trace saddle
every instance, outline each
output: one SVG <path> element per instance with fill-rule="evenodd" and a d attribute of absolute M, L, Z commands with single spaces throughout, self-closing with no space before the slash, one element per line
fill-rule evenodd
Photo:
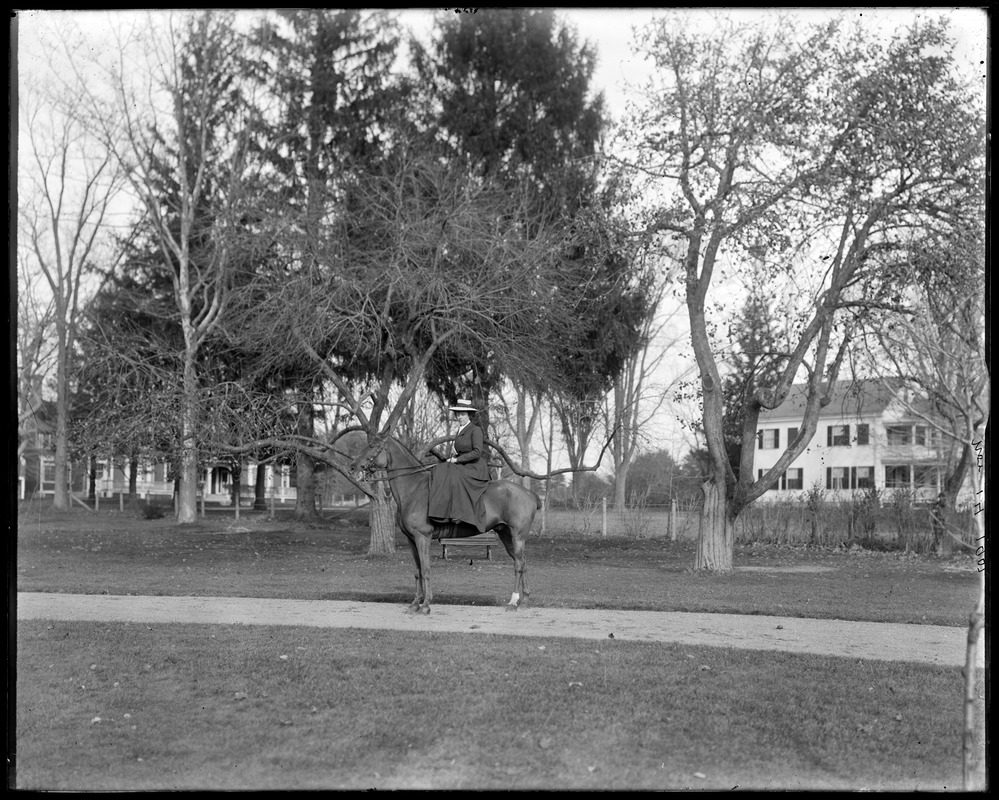
<path fill-rule="evenodd" d="M 434 521 L 431 539 L 436 540 L 458 538 L 462 538 L 477 535 L 481 533 L 474 525 L 459 521 L 451 521 L 444 523 Z"/>

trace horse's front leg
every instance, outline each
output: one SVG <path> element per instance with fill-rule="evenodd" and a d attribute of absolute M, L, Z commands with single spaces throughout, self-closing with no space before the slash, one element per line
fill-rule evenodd
<path fill-rule="evenodd" d="M 415 612 L 420 608 L 423 603 L 424 598 L 423 589 L 424 583 L 423 581 L 421 560 L 416 540 L 418 538 L 423 538 L 418 534 L 411 534 L 407 533 L 407 539 L 410 545 L 416 568 L 415 577 L 416 589 L 416 593 L 413 600 L 406 608 L 407 612 Z"/>
<path fill-rule="evenodd" d="M 413 610 L 425 614 L 430 613 L 433 594 L 430 581 L 430 535 L 415 534 L 415 549 L 419 563 L 418 576 L 420 580 L 418 595 L 421 601 Z"/>

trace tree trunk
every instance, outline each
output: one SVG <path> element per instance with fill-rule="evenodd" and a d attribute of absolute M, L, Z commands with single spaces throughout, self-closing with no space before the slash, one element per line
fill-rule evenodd
<path fill-rule="evenodd" d="M 612 420 L 612 427 L 616 431 L 611 447 L 614 459 L 614 506 L 619 510 L 625 510 L 627 502 L 627 478 L 631 462 L 631 442 L 632 432 L 628 418 L 626 392 L 621 375 L 614 379 L 614 416 Z"/>
<path fill-rule="evenodd" d="M 129 461 L 128 486 L 128 494 L 129 502 L 134 504 L 137 498 L 137 488 L 138 462 L 137 458 L 133 457 Z"/>
<path fill-rule="evenodd" d="M 527 393 L 523 388 L 517 387 L 516 432 L 517 440 L 520 451 L 520 466 L 522 471 L 526 472 L 530 471 L 530 431 L 528 427 L 526 406 L 527 402 Z M 529 490 L 531 487 L 531 478 L 523 474 L 520 478 L 520 484 Z"/>
<path fill-rule="evenodd" d="M 627 478 L 630 467 L 630 463 L 626 461 L 619 464 L 615 473 L 614 486 L 614 500 L 615 508 L 619 510 L 624 510 L 627 506 L 626 486 Z"/>
<path fill-rule="evenodd" d="M 185 360 L 183 380 L 184 386 L 183 407 L 181 417 L 181 458 L 178 493 L 177 518 L 179 524 L 195 524 L 197 519 L 198 450 L 196 437 L 198 381 L 194 361 L 194 355 L 189 347 Z"/>
<path fill-rule="evenodd" d="M 970 465 L 973 457 L 971 445 L 965 443 L 962 447 L 958 462 L 950 473 L 945 476 L 944 485 L 934 508 L 932 531 L 933 536 L 934 552 L 939 556 L 946 555 L 950 548 L 949 544 L 950 540 L 946 533 L 948 518 L 952 509 L 956 508 L 959 491 L 968 474 Z"/>
<path fill-rule="evenodd" d="M 296 499 L 295 520 L 313 520 L 319 517 L 316 498 L 315 462 L 312 457 L 303 453 L 298 453 L 296 457 Z M 305 402 L 304 398 L 299 404 L 298 417 L 298 431 L 301 436 L 310 437 L 314 435 L 314 408 L 310 402 Z"/>
<path fill-rule="evenodd" d="M 70 508 L 70 501 L 68 484 L 69 480 L 68 464 L 69 460 L 68 433 L 68 393 L 62 355 L 60 352 L 59 361 L 59 370 L 57 380 L 56 425 L 55 438 L 55 462 L 54 466 L 55 478 L 53 505 L 56 510 L 66 511 Z M 59 343 L 62 344 L 62 336 Z"/>
<path fill-rule="evenodd" d="M 371 556 L 395 553 L 395 506 L 392 496 L 387 490 L 384 480 L 384 473 L 378 472 L 373 487 L 373 496 L 371 500 L 369 513 L 370 541 L 367 555 Z"/>
<path fill-rule="evenodd" d="M 238 509 L 240 503 L 242 466 L 241 462 L 234 462 L 231 468 L 232 479 L 231 490 L 231 494 L 233 506 Z"/>
<path fill-rule="evenodd" d="M 975 607 L 969 617 L 965 667 L 963 671 L 964 687 L 963 728 L 962 742 L 963 786 L 965 791 L 981 790 L 976 777 L 979 753 L 984 753 L 987 740 L 984 722 L 977 724 L 975 710 L 979 689 L 978 654 L 978 648 L 982 646 L 981 637 L 984 626 L 986 592 L 985 577 L 985 553 L 986 531 L 983 505 L 974 508 L 973 524 L 975 535 L 976 555 L 979 559 L 978 566 L 979 592 Z M 979 472 L 983 467 L 971 468 L 972 497 L 977 498 L 981 487 Z M 969 442 L 976 442 L 977 431 L 971 428 L 969 423 Z M 970 460 L 970 446 L 967 452 Z M 982 439 L 977 439 L 979 447 Z M 976 732 L 978 741 L 976 748 Z"/>
<path fill-rule="evenodd" d="M 267 511 L 266 494 L 266 467 L 263 463 L 257 465 L 254 494 L 253 510 L 260 511 Z"/>
<path fill-rule="evenodd" d="M 95 502 L 97 490 L 96 489 L 96 483 L 97 463 L 96 456 L 91 456 L 89 465 L 88 476 L 88 498 L 91 502 Z"/>
<path fill-rule="evenodd" d="M 695 569 L 716 572 L 730 572 L 732 568 L 732 557 L 734 542 L 734 519 L 730 519 L 728 511 L 724 488 L 709 480 L 702 484 L 703 504 L 699 518 L 698 546 L 695 563 Z"/>
<path fill-rule="evenodd" d="M 475 424 L 479 426 L 482 430 L 485 438 L 491 438 L 490 431 L 489 398 L 490 386 L 482 382 L 477 373 L 476 377 L 477 379 L 472 389 L 472 395 L 471 399 L 474 406 L 479 410 L 475 417 Z M 488 462 L 490 455 L 489 446 L 485 446 L 484 455 Z"/>

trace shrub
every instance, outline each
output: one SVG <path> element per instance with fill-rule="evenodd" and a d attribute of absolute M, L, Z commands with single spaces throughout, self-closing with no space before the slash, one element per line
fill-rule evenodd
<path fill-rule="evenodd" d="M 163 507 L 154 503 L 147 501 L 140 501 L 137 506 L 137 517 L 147 520 L 160 519 L 166 517 L 166 512 Z"/>

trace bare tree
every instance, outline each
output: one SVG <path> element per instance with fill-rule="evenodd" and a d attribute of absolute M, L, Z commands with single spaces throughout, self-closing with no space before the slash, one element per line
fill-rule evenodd
<path fill-rule="evenodd" d="M 942 490 L 934 509 L 934 530 L 938 553 L 943 546 L 945 536 L 961 541 L 947 520 L 975 463 L 975 441 L 979 439 L 989 413 L 988 371 L 984 358 L 985 302 L 985 251 L 984 208 L 978 216 L 944 235 L 926 234 L 904 251 L 902 263 L 885 263 L 884 269 L 905 272 L 911 285 L 906 298 L 910 313 L 894 318 L 875 320 L 863 341 L 868 345 L 867 368 L 885 384 L 913 416 L 924 421 L 948 455 Z"/>
<path fill-rule="evenodd" d="M 235 242 L 240 236 L 246 213 L 247 145 L 247 106 L 239 95 L 240 60 L 244 47 L 232 27 L 231 15 L 203 12 L 199 14 L 171 15 L 162 27 L 147 26 L 140 40 L 119 42 L 119 61 L 106 67 L 106 86 L 83 88 L 89 107 L 88 121 L 124 169 L 130 187 L 156 237 L 164 271 L 172 280 L 176 319 L 184 337 L 181 371 L 179 523 L 193 523 L 197 520 L 198 448 L 200 393 L 198 356 L 224 311 L 233 275 Z M 107 114 L 104 88 L 112 92 L 114 113 Z M 145 62 L 137 56 L 139 45 L 151 56 Z"/>
<path fill-rule="evenodd" d="M 51 298 L 40 298 L 35 278 L 29 271 L 19 268 L 18 274 L 16 347 L 17 372 L 16 381 L 17 400 L 18 450 L 19 458 L 30 443 L 27 435 L 29 420 L 36 415 L 43 401 L 43 384 L 50 370 L 54 346 L 50 332 L 53 316 L 53 303 Z"/>
<path fill-rule="evenodd" d="M 41 274 L 51 303 L 41 314 L 28 316 L 23 323 L 34 328 L 27 336 L 21 367 L 26 389 L 25 410 L 37 407 L 38 375 L 26 373 L 41 355 L 47 333 L 45 323 L 50 320 L 54 340 L 55 432 L 55 485 L 53 502 L 56 509 L 67 510 L 70 506 L 69 483 L 70 461 L 69 421 L 71 411 L 70 370 L 84 302 L 121 256 L 123 246 L 113 238 L 108 222 L 124 184 L 124 176 L 112 153 L 82 125 L 82 102 L 79 94 L 56 79 L 57 62 L 48 60 L 48 74 L 31 75 L 18 94 L 20 135 L 18 169 L 18 229 L 25 257 L 19 260 L 23 269 Z M 79 40 L 51 32 L 41 40 L 50 46 L 59 42 L 69 58 L 79 57 L 84 50 Z"/>
<path fill-rule="evenodd" d="M 703 427 L 712 468 L 704 483 L 696 567 L 716 571 L 731 571 L 735 521 L 742 510 L 768 490 L 810 441 L 859 321 L 874 308 L 895 307 L 899 281 L 874 269 L 871 251 L 892 246 L 909 230 L 948 216 L 981 189 L 983 120 L 969 90 L 954 79 L 947 56 L 952 47 L 943 24 L 932 22 L 913 27 L 883 44 L 864 29 L 831 24 L 809 28 L 802 36 L 793 21 L 736 27 L 721 19 L 709 34 L 693 34 L 679 18 L 666 16 L 641 33 L 642 47 L 658 68 L 631 129 L 638 169 L 654 180 L 659 199 L 648 212 L 648 227 L 675 237 L 683 246 L 682 266 L 692 348 L 699 370 Z M 725 311 L 715 285 L 722 272 L 755 259 L 764 264 L 768 283 L 795 311 L 775 384 L 756 387 L 744 404 L 742 461 L 737 476 L 726 454 L 724 388 L 711 333 Z M 800 374 L 806 376 L 807 394 L 798 433 L 772 468 L 754 481 L 752 443 L 761 411 L 779 406 Z"/>
<path fill-rule="evenodd" d="M 526 384 L 521 383 L 512 386 L 513 400 L 508 399 L 508 392 L 504 391 L 498 392 L 494 398 L 501 409 L 502 417 L 516 444 L 516 451 L 512 457 L 517 458 L 521 472 L 531 472 L 531 450 L 542 410 L 542 392 L 540 388 L 532 388 Z M 531 478 L 526 474 L 520 476 L 521 483 L 528 489 L 531 484 Z"/>
<path fill-rule="evenodd" d="M 309 364 L 315 383 L 330 386 L 340 412 L 350 417 L 372 441 L 396 430 L 405 421 L 413 400 L 425 384 L 428 366 L 433 358 L 459 358 L 471 349 L 491 348 L 513 372 L 543 371 L 548 354 L 537 347 L 538 336 L 573 324 L 570 290 L 563 305 L 556 296 L 564 282 L 558 281 L 559 244 L 546 237 L 527 239 L 516 230 L 515 215 L 508 213 L 511 197 L 469 183 L 460 171 L 445 166 L 417 147 L 403 145 L 381 169 L 360 175 L 345 201 L 339 225 L 332 228 L 313 264 L 269 284 L 264 292 L 250 286 L 229 321 L 229 334 L 247 343 L 267 341 L 268 347 L 257 354 L 257 368 L 264 372 L 285 363 Z M 386 496 L 378 484 L 365 488 L 373 497 L 370 554 L 394 550 L 394 524 Z M 324 443 L 299 433 L 299 444 L 340 470 L 347 466 L 331 452 L 322 455 Z M 243 440 L 262 435 L 259 427 Z"/>
<path fill-rule="evenodd" d="M 681 335 L 669 333 L 670 325 L 683 308 L 679 305 L 663 313 L 648 317 L 642 332 L 642 340 L 647 344 L 629 356 L 620 374 L 615 377 L 609 410 L 610 426 L 614 432 L 611 448 L 612 463 L 614 472 L 614 504 L 621 510 L 627 505 L 626 489 L 629 469 L 642 449 L 648 427 L 659 416 L 675 385 L 682 375 L 674 376 L 665 384 L 660 381 L 665 375 L 667 357 L 672 355 Z M 654 304 L 655 309 L 660 309 L 665 283 L 661 286 Z"/>

